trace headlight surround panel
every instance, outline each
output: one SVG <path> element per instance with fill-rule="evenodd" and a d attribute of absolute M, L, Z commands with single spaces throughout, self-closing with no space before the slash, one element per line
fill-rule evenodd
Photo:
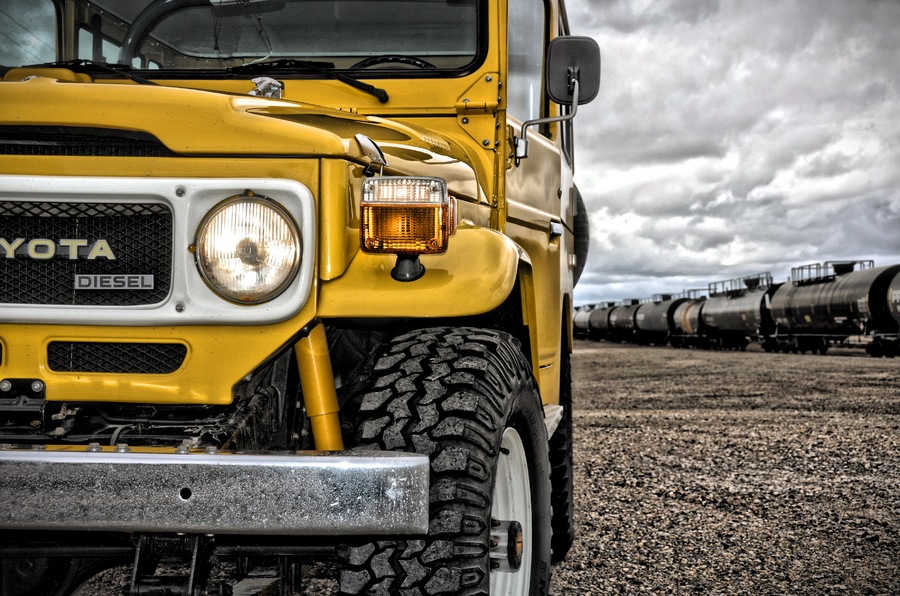
<path fill-rule="evenodd" d="M 150 304 L 124 306 L 0 304 L 0 320 L 11 323 L 159 326 L 170 325 L 261 325 L 278 323 L 297 315 L 311 296 L 315 266 L 316 212 L 315 198 L 307 186 L 295 180 L 275 178 L 149 178 L 127 177 L 16 176 L 0 175 L 0 200 L 45 203 L 102 203 L 116 205 L 157 203 L 167 205 L 172 214 L 171 284 L 166 295 Z M 213 290 L 199 273 L 194 252 L 190 251 L 202 223 L 226 198 L 247 195 L 248 188 L 255 196 L 263 196 L 278 204 L 295 224 L 299 238 L 297 272 L 268 301 L 255 307 L 243 303 L 225 299 Z M 71 284 L 73 280 L 61 280 L 57 283 Z"/>

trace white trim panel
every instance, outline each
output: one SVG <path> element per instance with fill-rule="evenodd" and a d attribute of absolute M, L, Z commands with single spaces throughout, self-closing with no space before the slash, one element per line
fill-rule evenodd
<path fill-rule="evenodd" d="M 0 320 L 10 323 L 70 324 L 155 326 L 168 325 L 270 324 L 285 320 L 297 314 L 309 298 L 314 270 L 316 242 L 315 199 L 308 187 L 294 180 L 258 178 L 149 178 L 0 176 L 0 201 L 127 203 L 160 203 L 168 205 L 173 214 L 172 285 L 169 295 L 161 302 L 151 305 L 113 307 L 100 306 L 32 305 L 0 304 Z M 213 292 L 202 279 L 189 248 L 193 244 L 197 228 L 207 212 L 226 198 L 243 194 L 247 189 L 277 202 L 291 214 L 299 228 L 301 243 L 300 269 L 292 284 L 274 300 L 256 305 L 241 305 L 226 301 Z"/>

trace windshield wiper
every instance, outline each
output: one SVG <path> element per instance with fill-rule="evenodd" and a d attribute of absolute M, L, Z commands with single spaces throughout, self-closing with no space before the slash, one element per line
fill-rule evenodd
<path fill-rule="evenodd" d="M 29 67 L 56 68 L 66 68 L 76 72 L 81 72 L 86 74 L 92 71 L 100 71 L 115 74 L 117 77 L 129 79 L 140 84 L 157 85 L 157 83 L 135 74 L 128 71 L 130 67 L 121 65 L 111 66 L 107 64 L 85 59 L 74 59 L 64 61 L 54 62 L 32 65 Z"/>
<path fill-rule="evenodd" d="M 385 90 L 355 79 L 345 74 L 334 71 L 334 64 L 327 62 L 304 61 L 292 59 L 279 59 L 270 61 L 256 62 L 227 68 L 226 72 L 234 74 L 266 74 L 275 71 L 311 72 L 321 74 L 336 80 L 374 96 L 382 103 L 386 103 L 389 98 Z"/>

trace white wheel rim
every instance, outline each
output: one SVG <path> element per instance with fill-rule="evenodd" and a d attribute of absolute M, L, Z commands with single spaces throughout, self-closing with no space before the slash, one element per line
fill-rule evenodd
<path fill-rule="evenodd" d="M 492 571 L 490 577 L 490 592 L 491 596 L 508 595 L 521 595 L 529 593 L 532 553 L 532 507 L 530 485 L 527 461 L 523 444 L 518 432 L 508 427 L 503 433 L 495 480 L 491 514 L 494 519 L 520 522 L 523 534 L 523 549 L 520 569 L 516 572 Z"/>

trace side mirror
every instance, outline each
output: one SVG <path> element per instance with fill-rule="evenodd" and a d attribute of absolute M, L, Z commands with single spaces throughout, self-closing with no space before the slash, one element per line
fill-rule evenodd
<path fill-rule="evenodd" d="M 528 145 L 527 134 L 530 127 L 553 122 L 566 122 L 574 119 L 578 105 L 585 104 L 593 100 L 599 91 L 600 79 L 600 51 L 596 41 L 588 37 L 564 36 L 553 39 L 548 46 L 546 61 L 546 92 L 552 101 L 565 106 L 571 106 L 571 111 L 559 116 L 528 120 L 522 124 L 522 136 L 515 139 L 515 165 L 519 166 L 522 159 L 528 158 Z"/>
<path fill-rule="evenodd" d="M 578 90 L 577 101 L 579 105 L 588 103 L 594 99 L 599 91 L 600 79 L 600 50 L 596 41 L 590 37 L 565 36 L 553 39 L 549 45 L 546 66 L 546 89 L 549 96 L 554 102 L 564 105 L 572 105 L 575 100 L 573 96 L 575 90 L 574 81 L 578 80 Z"/>

